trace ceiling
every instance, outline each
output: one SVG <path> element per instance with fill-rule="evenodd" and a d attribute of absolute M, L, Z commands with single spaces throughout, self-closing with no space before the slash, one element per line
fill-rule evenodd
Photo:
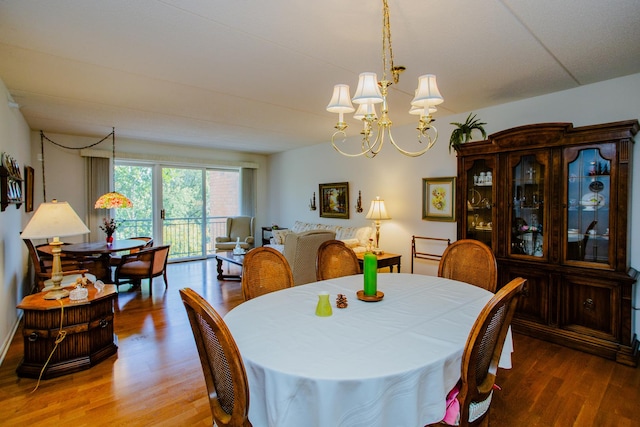
<path fill-rule="evenodd" d="M 337 116 L 325 111 L 334 83 L 349 83 L 353 95 L 360 71 L 382 72 L 381 49 L 382 0 L 267 1 L 229 0 L 0 0 L 0 75 L 31 128 L 53 133 L 101 137 L 115 128 L 118 137 L 268 154 L 329 141 Z M 436 74 L 444 101 L 435 117 L 465 112 L 640 72 L 640 0 L 478 0 L 389 0 L 394 62 L 407 68 L 389 94 L 390 116 L 396 126 L 416 121 L 407 112 L 420 74 Z M 360 126 L 352 120 L 350 129 L 353 134 Z"/>

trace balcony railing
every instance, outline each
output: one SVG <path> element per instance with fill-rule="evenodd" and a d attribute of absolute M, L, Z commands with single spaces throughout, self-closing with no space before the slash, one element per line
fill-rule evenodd
<path fill-rule="evenodd" d="M 203 230 L 201 218 L 186 217 L 184 218 L 171 218 L 163 220 L 163 244 L 171 244 L 170 259 L 174 259 L 209 256 L 215 252 L 215 239 L 219 236 L 226 236 L 226 223 L 227 217 L 207 217 L 205 230 L 205 254 L 202 250 L 202 237 Z M 136 220 L 124 220 L 118 229 L 118 238 L 126 238 L 141 236 L 152 236 L 152 219 L 138 219 Z"/>

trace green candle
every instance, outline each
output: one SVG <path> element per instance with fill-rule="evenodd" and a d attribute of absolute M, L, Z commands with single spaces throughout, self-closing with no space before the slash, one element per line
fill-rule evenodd
<path fill-rule="evenodd" d="M 377 258 L 375 254 L 368 252 L 364 254 L 364 264 L 363 268 L 364 278 L 364 296 L 375 296 L 377 292 Z"/>

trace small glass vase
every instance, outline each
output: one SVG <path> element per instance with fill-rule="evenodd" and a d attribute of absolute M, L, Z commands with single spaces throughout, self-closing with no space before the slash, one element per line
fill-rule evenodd
<path fill-rule="evenodd" d="M 114 239 L 113 235 L 109 235 L 106 237 L 106 241 L 107 245 L 111 245 L 113 243 Z"/>

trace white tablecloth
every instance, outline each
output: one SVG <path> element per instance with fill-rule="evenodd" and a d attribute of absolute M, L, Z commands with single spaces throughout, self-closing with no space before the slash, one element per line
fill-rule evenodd
<path fill-rule="evenodd" d="M 441 420 L 445 412 L 445 396 L 460 377 L 461 356 L 470 330 L 479 313 L 493 294 L 480 288 L 464 283 L 431 276 L 404 274 L 378 274 L 378 287 L 385 295 L 381 302 L 364 302 L 357 299 L 356 291 L 363 288 L 363 275 L 351 276 L 314 283 L 268 294 L 248 301 L 236 307 L 224 317 L 236 341 L 244 361 L 250 388 L 250 405 L 249 418 L 255 427 L 332 427 L 345 426 L 416 427 Z M 319 291 L 329 291 L 333 309 L 332 317 L 316 317 L 315 310 Z M 509 333 L 500 366 L 509 368 L 512 343 Z M 346 309 L 335 308 L 335 299 L 339 292 L 347 296 L 349 304 Z"/>

